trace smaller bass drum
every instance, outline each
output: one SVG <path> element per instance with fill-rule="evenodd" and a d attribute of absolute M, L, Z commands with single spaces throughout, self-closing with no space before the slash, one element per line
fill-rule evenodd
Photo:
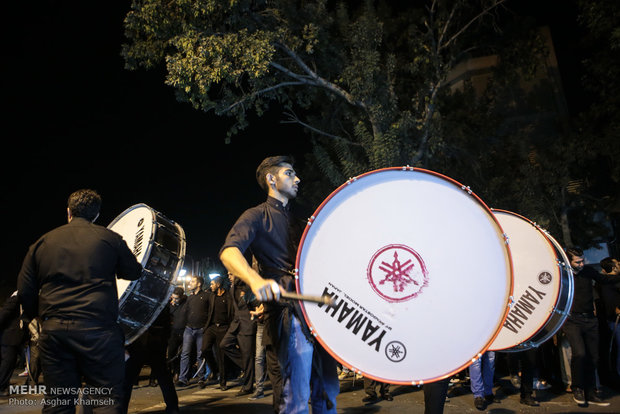
<path fill-rule="evenodd" d="M 493 212 L 507 235 L 512 255 L 514 274 L 514 294 L 511 308 L 499 334 L 489 349 L 496 351 L 516 352 L 537 347 L 549 339 L 557 332 L 564 322 L 572 305 L 573 293 L 573 276 L 569 261 L 560 245 L 555 239 L 533 222 L 515 213 L 494 209 Z"/>
<path fill-rule="evenodd" d="M 119 215 L 107 228 L 121 235 L 144 269 L 142 275 L 138 280 L 132 281 L 117 278 L 117 289 L 119 297 L 119 322 L 125 334 L 125 345 L 130 344 L 148 329 L 168 302 L 175 285 L 176 280 L 184 262 L 186 247 L 185 233 L 182 227 L 145 204 L 138 204 L 129 208 Z"/>

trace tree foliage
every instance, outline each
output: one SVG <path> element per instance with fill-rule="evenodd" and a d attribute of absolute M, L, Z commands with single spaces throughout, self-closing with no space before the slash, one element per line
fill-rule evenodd
<path fill-rule="evenodd" d="M 429 144 L 437 135 L 439 117 L 437 104 L 447 73 L 462 56 L 484 46 L 474 33 L 483 26 L 493 24 L 497 8 L 504 0 L 448 0 L 419 1 L 388 7 L 389 2 L 305 1 L 276 0 L 262 1 L 175 0 L 169 1 L 135 0 L 125 22 L 128 43 L 123 50 L 128 69 L 149 68 L 165 63 L 167 70 L 166 83 L 174 87 L 180 100 L 191 103 L 196 109 L 229 116 L 234 120 L 227 139 L 248 125 L 248 111 L 262 115 L 274 105 L 283 109 L 285 121 L 297 123 L 311 132 L 317 164 L 335 186 L 344 179 L 371 169 L 403 164 L 422 165 L 429 155 Z"/>
<path fill-rule="evenodd" d="M 211 111 L 231 119 L 227 140 L 249 125 L 249 114 L 263 115 L 268 111 L 281 110 L 283 122 L 295 123 L 307 131 L 313 145 L 305 175 L 305 193 L 316 206 L 334 187 L 365 171 L 397 165 L 411 165 L 434 169 L 471 186 L 492 207 L 509 209 L 540 223 L 568 245 L 575 241 L 585 246 L 594 234 L 591 220 L 572 220 L 585 230 L 571 232 L 570 211 L 589 212 L 601 208 L 597 198 L 584 191 L 575 191 L 575 183 L 592 182 L 592 161 L 600 159 L 618 183 L 617 149 L 608 148 L 617 140 L 618 110 L 617 51 L 620 41 L 614 0 L 583 1 L 580 18 L 598 47 L 592 49 L 589 78 L 585 80 L 597 102 L 582 117 L 580 129 L 557 108 L 558 87 L 551 76 L 536 76 L 549 71 L 546 46 L 533 22 L 511 13 L 508 0 L 418 0 L 405 2 L 321 0 L 134 0 L 125 22 L 127 43 L 123 48 L 127 69 L 166 67 L 166 83 L 175 88 L 178 99 L 202 111 Z M 451 89 L 447 77 L 462 60 L 491 55 L 498 57 L 484 92 L 474 91 L 471 84 L 456 92 Z M 591 139 L 596 135 L 607 137 L 603 140 Z"/>

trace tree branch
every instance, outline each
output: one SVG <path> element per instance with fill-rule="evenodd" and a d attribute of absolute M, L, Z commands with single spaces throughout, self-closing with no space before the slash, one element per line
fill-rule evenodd
<path fill-rule="evenodd" d="M 281 121 L 281 123 L 297 123 L 310 130 L 324 136 L 341 141 L 349 145 L 358 146 L 362 144 L 354 142 L 342 137 L 328 133 L 312 126 L 300 120 L 295 113 L 291 112 L 285 112 L 284 114 L 288 116 L 290 120 Z"/>
<path fill-rule="evenodd" d="M 228 112 L 233 109 L 237 106 L 256 96 L 282 87 L 289 86 L 302 85 L 306 82 L 296 81 L 291 81 L 289 82 L 282 82 L 278 84 L 272 86 L 255 92 L 250 95 L 243 98 L 232 104 L 222 112 Z"/>
<path fill-rule="evenodd" d="M 497 7 L 507 0 L 496 0 L 492 5 L 483 10 L 477 15 L 474 17 L 452 36 L 444 45 L 440 45 L 439 50 L 441 50 L 447 47 L 454 41 L 474 23 L 484 15 L 488 13 L 491 10 Z"/>
<path fill-rule="evenodd" d="M 342 88 L 335 84 L 321 77 L 306 65 L 300 57 L 293 51 L 285 45 L 279 43 L 274 44 L 281 49 L 292 58 L 309 77 L 313 79 L 315 84 L 328 90 L 344 99 L 350 104 L 365 109 L 366 105 L 361 101 L 355 99 L 352 95 Z"/>

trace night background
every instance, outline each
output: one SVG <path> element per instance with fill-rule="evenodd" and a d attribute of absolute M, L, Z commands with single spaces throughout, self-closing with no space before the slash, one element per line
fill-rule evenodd
<path fill-rule="evenodd" d="M 2 297 L 11 293 L 26 250 L 42 234 L 66 222 L 66 199 L 71 192 L 80 188 L 95 188 L 103 197 L 102 211 L 97 223 L 106 226 L 125 209 L 137 203 L 145 203 L 183 226 L 187 237 L 187 254 L 196 259 L 215 258 L 229 228 L 243 210 L 263 201 L 264 197 L 254 179 L 255 168 L 265 156 L 283 153 L 294 155 L 301 163 L 311 144 L 300 127 L 280 123 L 281 114 L 273 113 L 258 119 L 228 144 L 223 143 L 228 120 L 192 109 L 189 104 L 176 102 L 173 89 L 163 84 L 164 71 L 126 71 L 120 53 L 123 36 L 123 21 L 129 9 L 129 2 L 108 2 L 42 1 L 10 3 L 5 6 L 3 69 L 4 132 L 2 209 L 8 229 L 2 244 L 4 269 Z M 519 1 L 519 12 L 534 15 L 539 23 L 550 26 L 569 110 L 578 111 L 586 104 L 580 94 L 580 58 L 577 43 L 580 35 L 572 2 L 554 1 Z"/>

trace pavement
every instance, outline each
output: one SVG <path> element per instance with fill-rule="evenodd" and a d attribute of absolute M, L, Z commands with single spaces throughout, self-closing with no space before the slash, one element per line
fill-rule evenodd
<path fill-rule="evenodd" d="M 488 406 L 485 411 L 478 410 L 474 407 L 472 394 L 466 381 L 454 384 L 450 389 L 444 410 L 444 414 L 479 413 L 483 412 L 495 414 L 530 413 L 561 413 L 565 414 L 582 413 L 620 413 L 620 391 L 603 386 L 603 398 L 611 405 L 607 407 L 591 405 L 582 408 L 574 402 L 571 394 L 555 387 L 545 390 L 536 391 L 535 397 L 541 404 L 537 407 L 531 407 L 520 404 L 518 391 L 512 386 L 508 377 L 496 378 L 494 390 L 497 401 Z M 228 382 L 232 387 L 223 392 L 214 384 L 202 389 L 195 383 L 177 389 L 181 413 L 238 414 L 273 414 L 271 390 L 267 389 L 265 398 L 252 401 L 246 396 L 236 396 L 240 388 L 233 382 Z M 393 385 L 391 390 L 394 397 L 393 401 L 382 400 L 373 404 L 364 404 L 361 399 L 365 396 L 362 380 L 349 377 L 341 381 L 341 392 L 337 399 L 337 412 L 342 414 L 375 413 L 397 414 L 404 413 L 424 413 L 423 391 L 420 387 Z M 165 413 L 165 407 L 159 387 L 152 387 L 148 385 L 149 368 L 145 367 L 142 372 L 139 383 L 134 388 L 129 409 L 129 413 Z M 27 414 L 41 412 L 41 401 L 45 395 L 24 389 L 24 393 L 0 399 L 0 412 Z M 17 376 L 17 370 L 11 382 L 12 385 L 23 385 L 25 378 Z"/>

